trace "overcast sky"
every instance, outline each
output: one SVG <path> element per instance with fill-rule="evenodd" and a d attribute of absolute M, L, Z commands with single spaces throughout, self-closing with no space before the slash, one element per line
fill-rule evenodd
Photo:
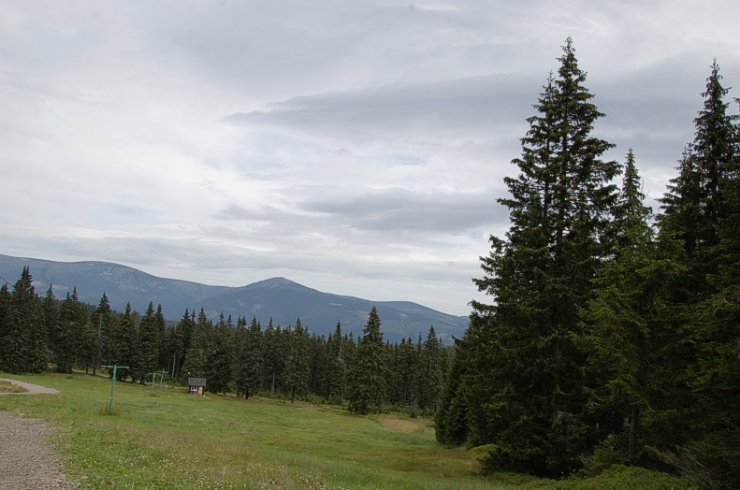
<path fill-rule="evenodd" d="M 235 287 L 279 275 L 320 290 L 378 300 L 407 300 L 463 316 L 476 292 L 470 278 L 480 276 L 478 256 L 488 254 L 488 236 L 505 232 L 508 213 L 494 201 L 506 192 L 501 179 L 517 170 L 509 162 L 520 154 L 519 140 L 549 71 L 556 71 L 562 43 L 570 35 L 598 108 L 607 114 L 595 131 L 618 146 L 609 156 L 621 161 L 633 146 L 650 199 L 661 196 L 685 144 L 693 138 L 693 122 L 713 57 L 717 57 L 726 86 L 740 85 L 740 2 L 734 1 L 358 1 L 136 1 L 0 1 L 0 253 L 61 261 L 100 260 L 124 264 L 161 276 Z"/>

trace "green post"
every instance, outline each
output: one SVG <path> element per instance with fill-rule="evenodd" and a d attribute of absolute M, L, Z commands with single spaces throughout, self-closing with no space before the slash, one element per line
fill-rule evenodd
<path fill-rule="evenodd" d="M 111 368 L 113 369 L 111 389 L 110 394 L 108 406 L 108 414 L 112 413 L 112 407 L 116 380 L 117 374 L 117 369 L 120 368 L 124 369 L 130 366 L 120 366 L 115 364 L 113 365 L 105 365 L 101 367 L 107 368 Z"/>

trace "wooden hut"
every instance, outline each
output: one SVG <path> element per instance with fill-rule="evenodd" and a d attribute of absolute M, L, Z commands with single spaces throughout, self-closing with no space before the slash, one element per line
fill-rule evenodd
<path fill-rule="evenodd" d="M 197 396 L 204 396 L 206 384 L 206 378 L 202 378 L 188 377 L 188 387 L 189 385 L 188 391 L 190 395 Z"/>

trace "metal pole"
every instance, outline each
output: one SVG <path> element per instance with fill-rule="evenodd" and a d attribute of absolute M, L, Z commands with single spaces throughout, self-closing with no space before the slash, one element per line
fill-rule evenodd
<path fill-rule="evenodd" d="M 116 377 L 117 377 L 117 365 L 113 365 L 113 372 L 111 388 L 108 406 L 108 413 L 112 413 L 112 406 L 114 394 Z"/>
<path fill-rule="evenodd" d="M 113 365 L 106 365 L 101 367 L 108 368 L 112 368 L 113 370 L 111 388 L 109 399 L 108 408 L 108 414 L 112 413 L 112 407 L 115 388 L 115 384 L 117 376 L 117 369 L 120 368 L 124 369 L 130 366 L 120 366 L 115 364 Z"/>

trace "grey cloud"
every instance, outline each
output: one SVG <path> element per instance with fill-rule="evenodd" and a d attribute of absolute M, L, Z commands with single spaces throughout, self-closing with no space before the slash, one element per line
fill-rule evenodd
<path fill-rule="evenodd" d="M 419 236 L 410 243 L 423 243 L 426 239 L 424 233 L 436 237 L 469 233 L 474 230 L 489 230 L 506 222 L 508 218 L 506 210 L 495 202 L 494 192 L 446 192 L 412 191 L 400 188 L 392 188 L 360 191 L 322 186 L 297 186 L 281 191 L 282 197 L 292 196 L 296 210 L 289 211 L 267 206 L 251 209 L 236 205 L 230 205 L 215 214 L 214 218 L 226 221 L 261 222 L 270 224 L 265 233 L 272 229 L 290 229 L 309 232 L 318 231 L 341 234 L 343 230 L 354 230 L 375 233 L 377 240 L 392 242 L 394 238 L 384 235 L 406 233 Z"/>
<path fill-rule="evenodd" d="M 468 139 L 497 137 L 501 129 L 505 130 L 511 120 L 522 120 L 527 117 L 537 82 L 524 83 L 513 77 L 493 76 L 415 84 L 408 84 L 298 97 L 270 104 L 265 110 L 231 114 L 225 120 L 231 123 L 247 125 L 287 127 L 342 136 L 352 139 L 370 140 L 389 137 L 400 140 L 426 136 L 431 139 L 443 134 L 449 137 Z"/>
<path fill-rule="evenodd" d="M 316 197 L 301 201 L 299 205 L 304 210 L 329 214 L 359 229 L 391 232 L 404 231 L 456 234 L 479 228 L 491 228 L 493 221 L 501 221 L 502 217 L 497 211 L 499 207 L 490 193 L 450 193 L 414 192 L 402 189 L 387 189 L 376 191 L 365 191 L 359 195 L 347 196 Z"/>

